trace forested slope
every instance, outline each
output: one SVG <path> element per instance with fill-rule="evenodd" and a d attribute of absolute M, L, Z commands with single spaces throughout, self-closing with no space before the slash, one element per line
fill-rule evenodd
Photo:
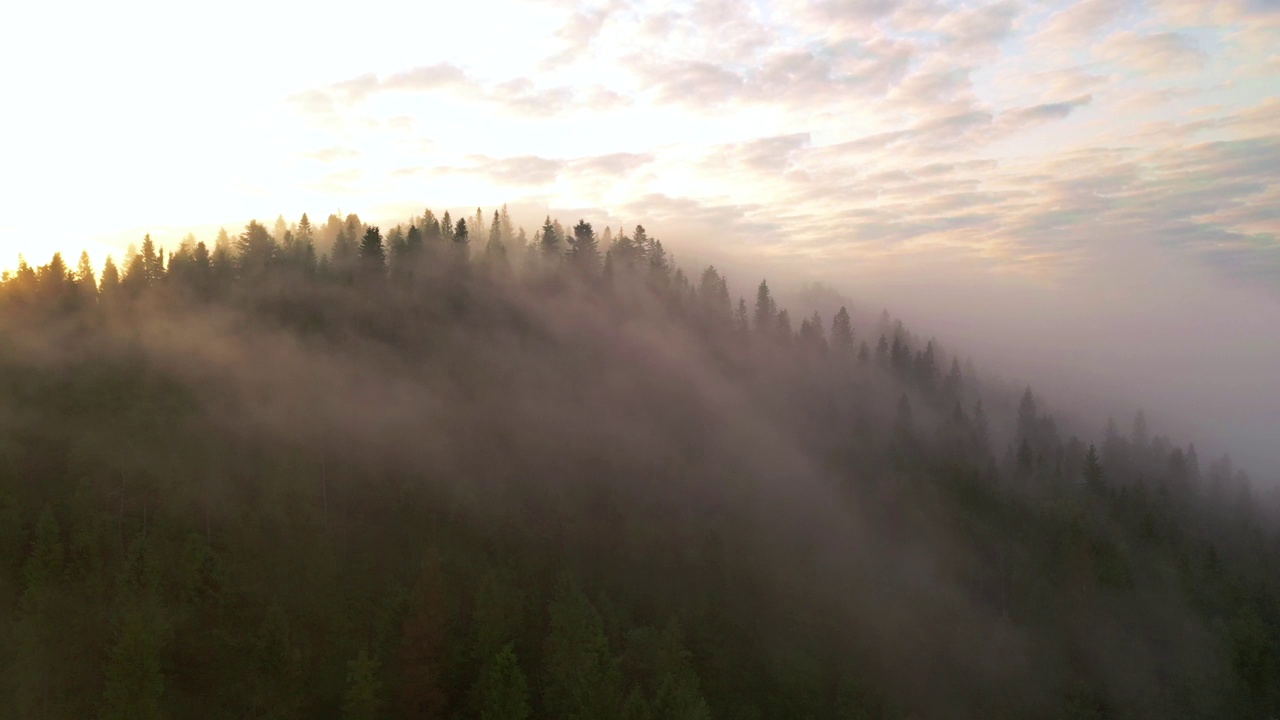
<path fill-rule="evenodd" d="M 1280 541 L 1275 504 L 1225 458 L 1201 466 L 1194 449 L 1150 432 L 1140 415 L 1131 430 L 1067 436 L 1029 389 L 1017 396 L 980 386 L 955 355 L 884 317 L 876 327 L 854 327 L 847 312 L 793 321 L 761 281 L 747 302 L 711 267 L 691 281 L 644 228 L 598 237 L 585 221 L 567 230 L 549 219 L 529 240 L 501 213 L 456 221 L 428 213 L 384 234 L 353 216 L 220 236 L 211 248 L 191 238 L 167 256 L 147 239 L 118 266 L 21 265 L 0 288 L 0 718 L 994 718 L 1266 718 L 1280 713 Z"/>

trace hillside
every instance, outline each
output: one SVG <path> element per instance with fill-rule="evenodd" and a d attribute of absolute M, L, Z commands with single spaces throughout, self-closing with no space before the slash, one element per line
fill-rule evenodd
<path fill-rule="evenodd" d="M 60 258 L 6 275 L 0 293 L 0 717 L 31 718 L 555 718 L 1265 718 L 1280 715 L 1280 511 L 1227 457 L 1208 462 L 1135 419 L 1131 428 L 1068 436 L 1031 388 L 1013 396 L 979 386 L 960 356 L 884 315 L 876 327 L 853 326 L 848 316 L 794 318 L 774 303 L 767 282 L 732 287 L 713 267 L 688 275 L 642 227 L 617 235 L 548 221 L 529 238 L 502 214 L 458 221 L 429 212 L 385 233 L 354 216 L 268 228 L 256 223 L 209 246 L 191 239 L 167 255 L 150 241 L 97 276 L 86 255 L 74 270 Z"/>

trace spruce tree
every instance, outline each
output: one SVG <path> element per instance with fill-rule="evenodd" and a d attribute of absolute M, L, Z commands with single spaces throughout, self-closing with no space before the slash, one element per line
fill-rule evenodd
<path fill-rule="evenodd" d="M 766 280 L 762 280 L 758 288 L 755 306 L 754 325 L 757 334 L 763 335 L 773 332 L 777 325 L 776 317 L 777 309 Z"/>
<path fill-rule="evenodd" d="M 841 307 L 832 320 L 831 339 L 831 347 L 836 356 L 845 360 L 852 359 L 854 352 L 854 342 L 855 338 L 849 313 L 845 306 Z"/>

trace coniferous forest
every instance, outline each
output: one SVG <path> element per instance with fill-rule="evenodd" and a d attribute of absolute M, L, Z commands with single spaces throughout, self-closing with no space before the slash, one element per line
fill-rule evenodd
<path fill-rule="evenodd" d="M 19 264 L 0 287 L 0 718 L 285 718 L 679 719 L 824 718 L 1271 718 L 1280 716 L 1280 522 L 1274 488 L 1256 485 L 1226 457 L 1201 461 L 1193 444 L 1160 435 L 1142 416 L 1097 428 L 1068 428 L 1033 390 L 983 380 L 963 357 L 889 317 L 865 323 L 851 308 L 793 318 L 763 281 L 734 286 L 713 267 L 687 274 L 642 226 L 620 232 L 548 220 L 529 237 L 503 211 L 458 218 L 427 212 L 385 232 L 352 215 L 313 225 L 307 216 L 162 250 L 149 239 L 117 260 Z"/>

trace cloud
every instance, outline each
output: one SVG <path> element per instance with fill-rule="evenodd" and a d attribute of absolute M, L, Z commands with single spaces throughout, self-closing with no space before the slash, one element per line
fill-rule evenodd
<path fill-rule="evenodd" d="M 895 86 L 888 96 L 890 100 L 912 106 L 921 107 L 952 104 L 958 101 L 972 99 L 972 83 L 970 77 L 974 67 L 946 67 L 944 68 L 917 72 L 908 76 Z"/>
<path fill-rule="evenodd" d="M 495 104 L 518 114 L 534 116 L 549 116 L 578 109 L 607 110 L 629 104 L 629 100 L 621 94 L 598 85 L 541 87 L 528 77 L 518 77 L 499 82 L 486 83 L 468 74 L 458 66 L 445 62 L 414 68 L 382 77 L 368 73 L 321 88 L 308 90 L 290 97 L 290 101 L 305 113 L 316 115 L 332 114 L 339 106 L 353 106 L 377 94 L 394 92 L 425 93 L 449 91 L 465 99 Z"/>
<path fill-rule="evenodd" d="M 635 153 L 621 152 L 592 157 L 578 159 L 570 162 L 570 167 L 582 171 L 604 175 L 613 175 L 618 176 L 626 174 L 654 161 L 655 157 L 652 153 Z"/>
<path fill-rule="evenodd" d="M 322 162 L 331 162 L 336 160 L 359 157 L 360 152 L 352 148 L 336 147 L 328 147 L 315 151 L 304 153 L 304 157 L 316 160 Z"/>
<path fill-rule="evenodd" d="M 821 152 L 839 155 L 854 154 L 873 154 L 887 152 L 904 153 L 912 157 L 947 151 L 977 150 L 983 146 L 1038 124 L 1067 118 L 1078 109 L 1091 103 L 1092 95 L 1081 95 L 1067 100 L 1013 109 L 998 113 L 986 108 L 973 107 L 920 122 L 906 129 L 882 132 L 825 147 Z"/>
<path fill-rule="evenodd" d="M 978 53 L 993 50 L 1001 42 L 1011 35 L 1016 21 L 1023 11 L 1022 5 L 1012 0 L 1003 1 L 974 7 L 966 7 L 943 16 L 934 26 L 934 30 L 944 38 L 947 46 L 961 51 Z"/>
<path fill-rule="evenodd" d="M 542 185 L 554 182 L 566 165 L 566 161 L 532 156 L 522 156 L 503 158 L 495 158 L 482 155 L 474 155 L 467 158 L 473 165 L 461 171 L 483 174 L 509 185 Z"/>
<path fill-rule="evenodd" d="M 791 134 L 761 138 L 743 143 L 720 147 L 713 151 L 713 157 L 725 157 L 748 168 L 765 173 L 777 173 L 786 169 L 796 151 L 809 145 L 810 141 L 810 133 L 795 133 Z"/>
<path fill-rule="evenodd" d="M 872 23 L 890 16 L 903 4 L 900 0 L 814 0 L 782 3 L 783 9 L 808 27 L 821 28 L 843 34 L 847 33 L 864 34 Z"/>
<path fill-rule="evenodd" d="M 1030 39 L 1033 45 L 1044 43 L 1055 45 L 1075 45 L 1092 37 L 1096 33 L 1137 7 L 1135 0 L 1081 0 L 1053 14 L 1037 33 Z"/>
<path fill-rule="evenodd" d="M 654 62 L 637 57 L 636 66 L 642 80 L 648 89 L 656 92 L 659 102 L 689 104 L 714 107 L 736 98 L 742 93 L 746 81 L 738 73 L 710 62 L 696 61 Z"/>
<path fill-rule="evenodd" d="M 779 49 L 765 55 L 750 66 L 736 68 L 705 60 L 660 61 L 641 55 L 633 55 L 628 63 L 646 91 L 653 93 L 659 102 L 709 110 L 731 103 L 763 103 L 801 108 L 849 101 L 855 93 L 863 97 L 886 93 L 892 85 L 907 74 L 914 51 L 914 43 L 881 39 L 869 42 L 847 42 L 834 45 L 819 44 L 809 49 Z"/>
<path fill-rule="evenodd" d="M 427 91 L 446 87 L 472 84 L 474 81 L 458 66 L 445 62 L 418 67 L 392 75 L 383 80 L 379 89 L 385 90 Z"/>
<path fill-rule="evenodd" d="M 524 186 L 537 186 L 550 185 L 566 175 L 579 177 L 622 176 L 654 161 L 654 155 L 647 153 L 634 153 L 621 152 L 574 158 L 550 158 L 528 155 L 498 158 L 485 155 L 472 155 L 467 157 L 469 165 L 465 167 L 445 169 L 445 173 L 478 174 L 505 185 Z"/>
<path fill-rule="evenodd" d="M 1273 18 L 1280 15 L 1280 3 L 1275 0 L 1220 0 L 1216 2 L 1201 2 L 1197 0 L 1148 0 L 1152 10 L 1164 21 L 1178 25 L 1191 26 L 1219 23 L 1234 23 L 1250 19 Z"/>
<path fill-rule="evenodd" d="M 1193 37 L 1184 33 L 1171 32 L 1143 35 L 1128 30 L 1111 35 L 1096 48 L 1096 55 L 1102 60 L 1133 70 L 1157 74 L 1186 72 L 1197 70 L 1204 66 L 1207 57 Z"/>
<path fill-rule="evenodd" d="M 1065 119 L 1077 109 L 1089 105 L 1092 100 L 1092 95 L 1082 95 L 1066 101 L 1042 104 L 1019 109 L 1002 114 L 1000 119 L 1002 123 L 1006 123 L 1014 128 L 1020 129 L 1029 125 L 1045 121 Z"/>

